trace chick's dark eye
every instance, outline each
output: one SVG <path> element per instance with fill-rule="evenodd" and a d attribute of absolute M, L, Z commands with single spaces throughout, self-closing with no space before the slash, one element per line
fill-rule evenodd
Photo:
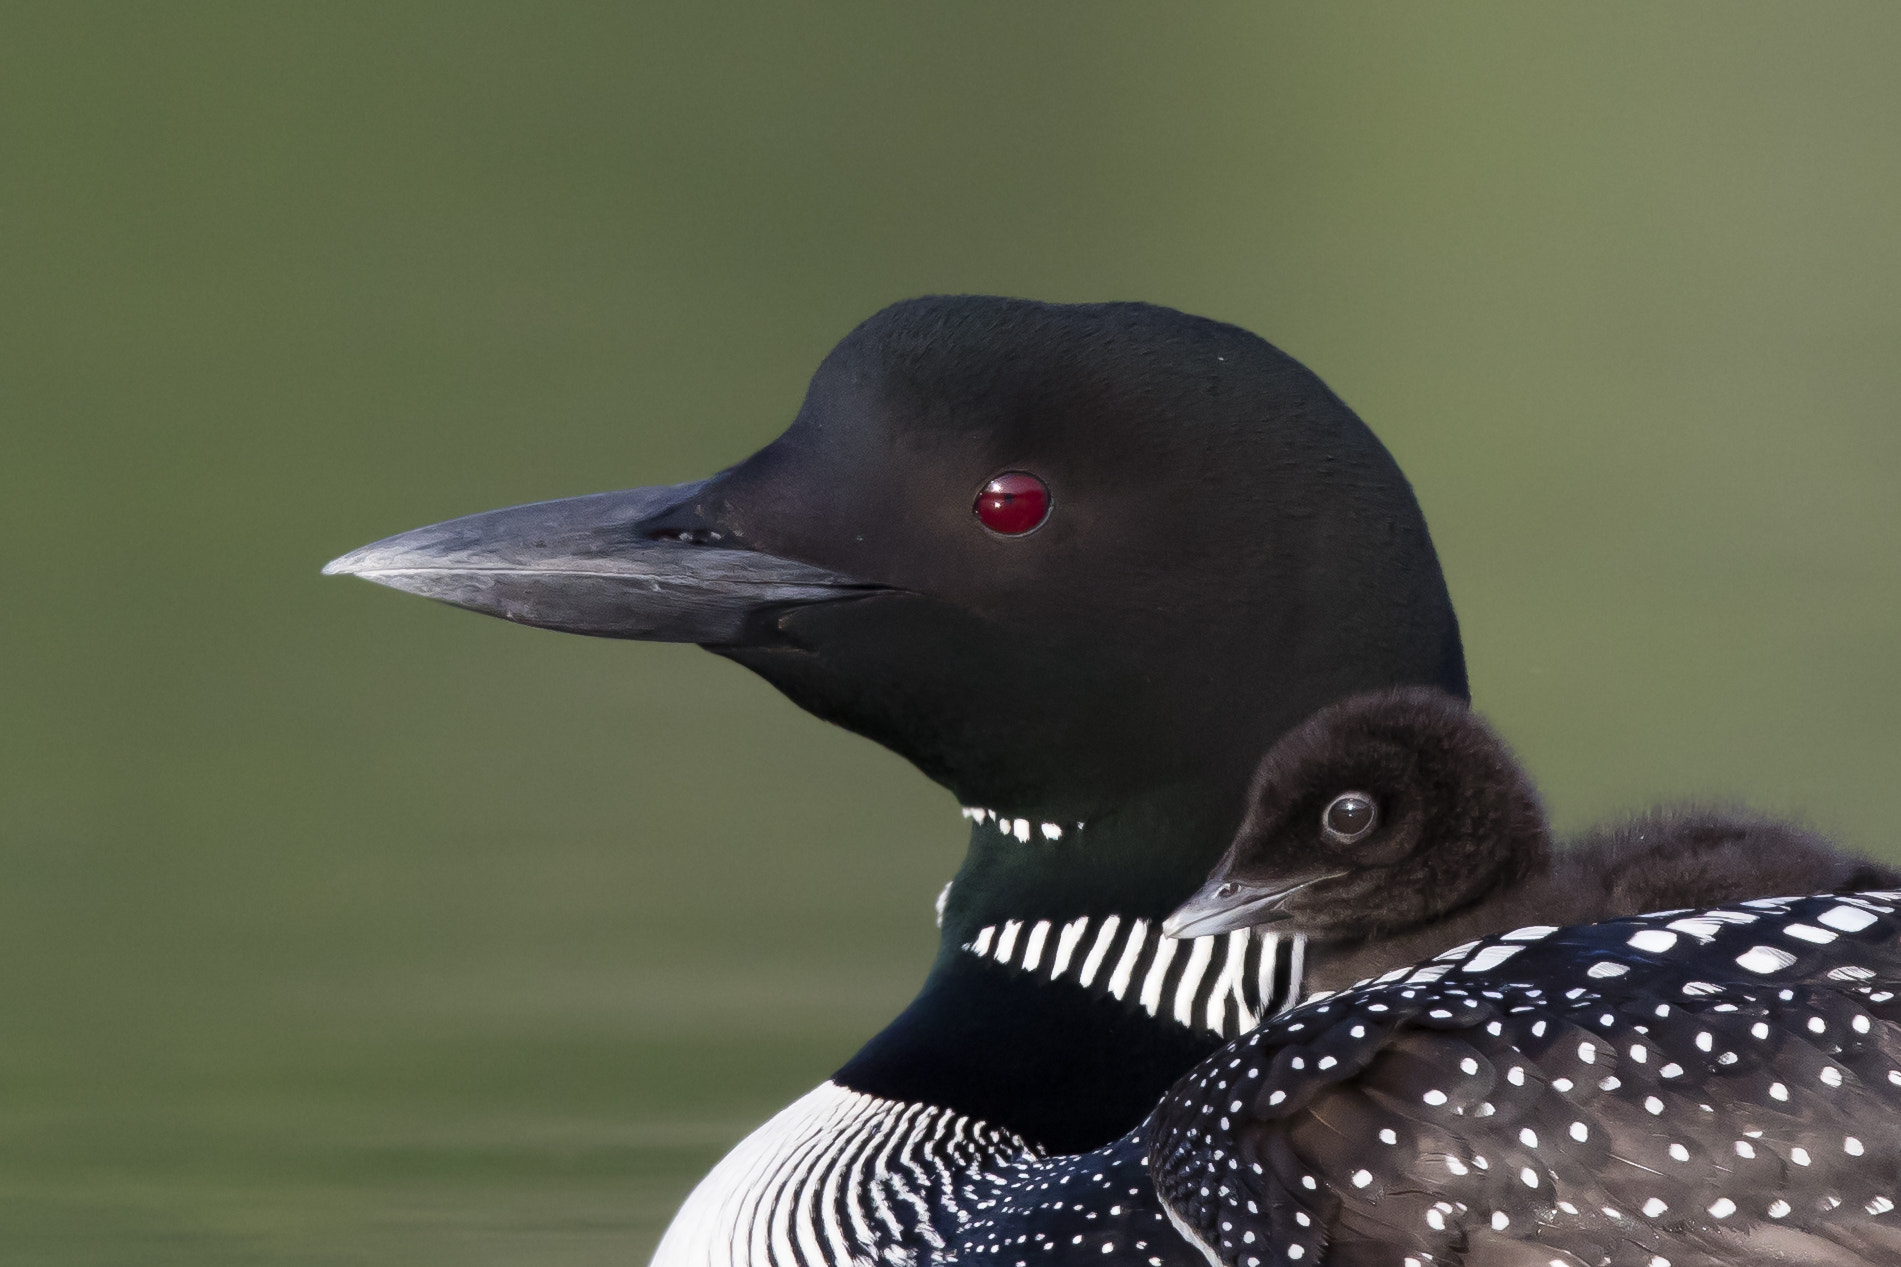
<path fill-rule="evenodd" d="M 1377 824 L 1378 812 L 1374 802 L 1366 793 L 1348 792 L 1335 797 L 1322 813 L 1322 825 L 1324 833 L 1336 842 L 1350 844 L 1363 838 L 1370 833 Z"/>
<path fill-rule="evenodd" d="M 1023 535 L 1040 526 L 1048 517 L 1050 506 L 1049 490 L 1041 479 L 1026 472 L 1014 471 L 1001 474 L 990 480 L 978 494 L 973 508 L 976 516 L 985 527 L 1001 535 Z"/>

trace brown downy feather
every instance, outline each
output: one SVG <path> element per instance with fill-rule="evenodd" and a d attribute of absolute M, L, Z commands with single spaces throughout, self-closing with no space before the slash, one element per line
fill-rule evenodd
<path fill-rule="evenodd" d="M 1532 781 L 1497 734 L 1459 699 L 1433 689 L 1409 688 L 1358 695 L 1322 710 L 1274 745 L 1258 768 L 1244 825 L 1209 881 L 1238 880 L 1258 886 L 1312 881 L 1268 913 L 1278 930 L 1308 936 L 1311 988 L 1332 989 L 1420 959 L 1472 938 L 1534 924 L 1569 925 L 1680 907 L 1693 907 L 1763 897 L 1901 886 L 1901 871 L 1843 850 L 1820 836 L 1768 818 L 1695 808 L 1655 810 L 1618 825 L 1597 828 L 1556 849 Z M 1338 796 L 1358 792 L 1375 802 L 1378 819 L 1364 836 L 1348 842 L 1328 833 L 1322 817 Z"/>

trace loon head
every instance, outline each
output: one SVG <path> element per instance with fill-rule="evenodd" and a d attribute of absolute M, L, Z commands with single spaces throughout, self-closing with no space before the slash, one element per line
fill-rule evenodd
<path fill-rule="evenodd" d="M 1067 305 L 960 295 L 899 302 L 859 325 L 824 359 L 789 430 L 750 458 L 701 482 L 586 496 L 478 514 L 394 536 L 340 557 L 326 568 L 521 623 L 600 636 L 698 643 L 757 672 L 805 709 L 892 748 L 987 818 L 1000 859 L 1018 819 L 1040 846 L 1097 826 L 1095 863 L 1057 869 L 1072 899 L 1099 884 L 1121 891 L 1077 900 L 1139 902 L 1159 917 L 1196 886 L 1233 830 L 1254 756 L 1297 719 L 1352 691 L 1408 682 L 1466 691 L 1457 624 L 1425 525 L 1406 479 L 1372 433 L 1312 372 L 1241 328 L 1142 303 Z M 960 882 L 952 916 L 996 887 Z M 1016 887 L 1037 887 L 1042 867 L 1015 876 Z"/>
<path fill-rule="evenodd" d="M 1251 333 L 1144 303 L 1062 305 L 964 295 L 918 299 L 887 307 L 847 335 L 822 363 L 790 428 L 758 453 L 702 482 L 591 495 L 474 515 L 391 537 L 339 558 L 327 568 L 518 622 L 591 635 L 698 643 L 755 671 L 805 709 L 892 748 L 956 795 L 973 821 L 970 850 L 942 905 L 940 953 L 918 998 L 834 1077 L 841 1086 L 895 1100 L 952 1106 L 1062 1151 L 1091 1148 L 1139 1123 L 1166 1085 L 1212 1048 L 1216 1034 L 1170 1017 L 1206 1018 L 1199 996 L 1165 1009 L 1160 996 L 1197 957 L 1167 961 L 1153 927 L 1200 884 L 1238 824 L 1254 759 L 1284 730 L 1334 698 L 1404 683 L 1466 691 L 1457 625 L 1427 530 L 1408 483 L 1372 433 L 1310 372 Z M 1293 983 L 1293 958 L 1261 953 L 1230 962 Z M 1023 970 L 1041 945 L 1040 974 Z"/>
<path fill-rule="evenodd" d="M 1271 921 L 1320 941 L 1357 941 L 1423 926 L 1521 880 L 1551 858 L 1547 819 L 1531 782 L 1500 738 L 1460 699 L 1425 687 L 1365 693 L 1328 706 L 1284 736 L 1260 762 L 1243 826 L 1203 887 L 1169 917 L 1164 930 L 1176 936 L 1204 935 Z"/>

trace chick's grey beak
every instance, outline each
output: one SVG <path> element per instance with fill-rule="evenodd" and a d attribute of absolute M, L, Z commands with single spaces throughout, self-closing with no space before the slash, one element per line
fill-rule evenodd
<path fill-rule="evenodd" d="M 671 523 L 713 480 L 671 486 L 641 488 L 518 506 L 458 518 L 385 538 L 335 559 L 323 568 L 325 575 L 354 575 L 378 584 L 527 625 L 596 636 L 718 645 L 741 645 L 771 640 L 774 615 L 785 608 L 868 596 L 884 587 L 799 561 L 718 543 L 725 535 L 715 529 L 654 531 L 651 522 L 672 511 Z"/>
<path fill-rule="evenodd" d="M 1254 884 L 1225 877 L 1219 872 L 1165 920 L 1162 935 L 1174 938 L 1190 938 L 1227 932 L 1289 918 L 1290 914 L 1281 904 L 1295 893 L 1342 874 L 1332 873 L 1291 881 L 1281 879 L 1265 884 Z"/>

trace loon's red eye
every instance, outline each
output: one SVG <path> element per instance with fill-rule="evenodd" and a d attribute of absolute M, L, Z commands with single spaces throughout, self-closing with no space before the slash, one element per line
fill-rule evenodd
<path fill-rule="evenodd" d="M 973 509 L 976 516 L 990 530 L 1003 535 L 1022 535 L 1040 526 L 1048 516 L 1050 499 L 1047 486 L 1037 477 L 1026 472 L 1014 471 L 1000 474 L 987 483 L 978 495 Z"/>

